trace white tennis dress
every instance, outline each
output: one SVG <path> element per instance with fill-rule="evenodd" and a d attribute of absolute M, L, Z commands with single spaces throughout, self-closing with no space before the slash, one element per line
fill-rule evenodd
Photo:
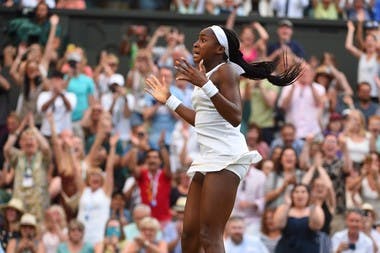
<path fill-rule="evenodd" d="M 240 126 L 234 127 L 219 114 L 209 97 L 205 94 L 201 88 L 195 87 L 193 92 L 192 101 L 193 107 L 196 111 L 195 122 L 195 129 L 200 147 L 200 156 L 194 160 L 188 171 L 188 176 L 193 176 L 197 172 L 203 173 L 220 171 L 226 169 L 232 171 L 242 179 L 246 174 L 251 163 L 256 163 L 262 159 L 261 155 L 256 151 L 249 151 L 246 142 L 244 135 L 240 131 Z M 223 63 L 217 66 L 210 71 L 206 73 L 208 79 Z"/>

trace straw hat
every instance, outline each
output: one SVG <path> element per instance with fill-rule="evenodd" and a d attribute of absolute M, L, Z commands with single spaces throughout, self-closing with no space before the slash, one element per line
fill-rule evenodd
<path fill-rule="evenodd" d="M 370 203 L 364 203 L 363 205 L 362 203 L 361 209 L 364 211 L 369 211 L 373 213 L 373 214 L 377 214 L 376 213 L 373 207 Z"/>
<path fill-rule="evenodd" d="M 21 200 L 16 198 L 12 198 L 8 203 L 0 207 L 3 208 L 1 209 L 12 208 L 20 212 L 20 213 L 24 213 L 24 208 L 23 204 Z"/>
<path fill-rule="evenodd" d="M 27 213 L 26 213 L 21 217 L 20 224 L 21 226 L 24 225 L 37 227 L 37 221 L 35 216 L 31 214 Z"/>
<path fill-rule="evenodd" d="M 175 211 L 180 212 L 184 212 L 187 198 L 185 197 L 179 197 L 176 202 L 175 206 L 173 208 Z"/>

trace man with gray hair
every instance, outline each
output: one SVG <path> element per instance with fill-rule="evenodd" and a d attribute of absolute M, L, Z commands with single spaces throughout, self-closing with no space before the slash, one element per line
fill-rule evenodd
<path fill-rule="evenodd" d="M 140 232 L 138 226 L 139 221 L 146 217 L 151 217 L 151 210 L 149 206 L 144 204 L 139 204 L 134 207 L 132 214 L 133 222 L 128 224 L 125 226 L 123 228 L 126 239 L 130 241 L 134 240 L 134 238 L 140 234 Z"/>
<path fill-rule="evenodd" d="M 349 209 L 346 213 L 346 225 L 347 229 L 345 229 L 334 234 L 332 238 L 332 245 L 334 253 L 344 253 L 348 252 L 363 253 L 374 253 L 374 248 L 372 240 L 364 233 L 360 231 L 362 226 L 363 220 L 363 214 L 362 210 L 358 209 Z"/>

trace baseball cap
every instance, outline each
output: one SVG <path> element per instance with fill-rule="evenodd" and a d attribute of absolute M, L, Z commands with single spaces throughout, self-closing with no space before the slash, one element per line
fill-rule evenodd
<path fill-rule="evenodd" d="M 124 86 L 124 82 L 125 83 L 123 75 L 116 73 L 117 74 L 113 74 L 109 79 L 108 83 L 109 85 L 116 84 L 120 86 Z"/>
<path fill-rule="evenodd" d="M 81 60 L 81 56 L 80 54 L 76 52 L 74 52 L 70 53 L 67 57 L 67 60 L 70 61 L 80 62 Z"/>
<path fill-rule="evenodd" d="M 336 112 L 332 112 L 334 113 L 331 113 L 329 119 L 330 121 L 334 121 L 343 119 L 343 116 L 340 114 Z"/>
<path fill-rule="evenodd" d="M 278 24 L 278 26 L 286 26 L 292 28 L 293 26 L 293 24 L 290 20 L 286 19 L 282 19 L 284 20 L 280 20 Z"/>

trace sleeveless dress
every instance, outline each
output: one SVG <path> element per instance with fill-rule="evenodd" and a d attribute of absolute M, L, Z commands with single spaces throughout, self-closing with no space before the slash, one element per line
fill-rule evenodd
<path fill-rule="evenodd" d="M 319 245 L 318 236 L 317 232 L 312 231 L 309 227 L 309 216 L 305 217 L 299 218 L 292 217 L 288 217 L 286 225 L 282 232 L 282 237 L 276 247 L 275 253 L 319 253 Z"/>
<path fill-rule="evenodd" d="M 244 135 L 240 131 L 240 126 L 234 127 L 219 114 L 211 100 L 203 91 L 200 87 L 195 87 L 192 96 L 192 103 L 196 113 L 195 120 L 195 130 L 197 134 L 200 151 L 200 155 L 193 162 L 188 171 L 188 176 L 193 176 L 196 172 L 200 172 L 204 174 L 207 172 L 216 172 L 225 169 L 232 171 L 241 179 L 245 176 L 251 163 L 256 163 L 261 160 L 261 155 L 256 151 L 249 151 L 246 142 Z M 222 63 L 217 66 L 206 74 L 208 79 L 219 67 L 226 63 Z"/>
<path fill-rule="evenodd" d="M 110 215 L 110 205 L 111 201 L 102 188 L 97 189 L 96 191 L 92 191 L 89 187 L 86 187 L 83 192 L 79 202 L 78 220 L 82 222 L 85 226 L 84 241 L 93 245 L 100 242 L 104 239 L 104 233 L 107 221 Z"/>

